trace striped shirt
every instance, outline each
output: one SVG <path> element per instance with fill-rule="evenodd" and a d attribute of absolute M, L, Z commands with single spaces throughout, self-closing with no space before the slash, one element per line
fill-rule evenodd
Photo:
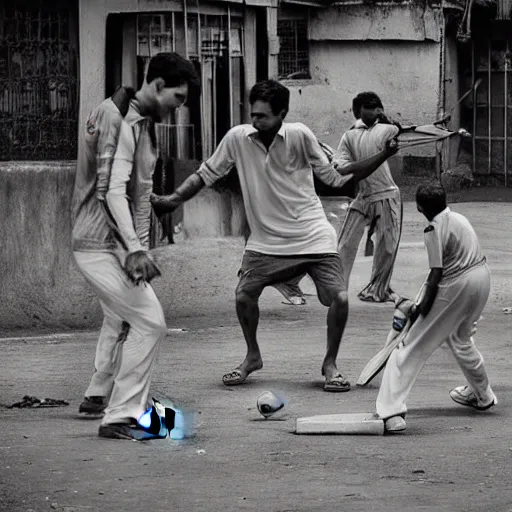
<path fill-rule="evenodd" d="M 327 219 L 320 200 L 315 192 L 313 174 L 329 186 L 342 187 L 353 175 L 342 176 L 335 171 L 311 130 L 301 123 L 283 123 L 269 149 L 262 143 L 255 128 L 247 124 L 234 127 L 224 137 L 211 157 L 202 164 L 198 172 L 208 187 L 224 176 L 235 166 L 238 172 L 247 219 L 251 232 L 245 249 L 271 255 L 337 254 L 337 239 L 335 230 Z"/>

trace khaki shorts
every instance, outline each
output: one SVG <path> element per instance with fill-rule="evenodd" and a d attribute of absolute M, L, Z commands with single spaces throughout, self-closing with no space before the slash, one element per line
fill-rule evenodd
<path fill-rule="evenodd" d="M 347 287 L 343 279 L 341 260 L 338 254 L 319 254 L 288 256 L 282 256 L 268 255 L 253 251 L 245 251 L 240 269 L 238 274 L 240 279 L 237 289 L 237 293 L 244 293 L 254 298 L 258 298 L 265 287 L 282 282 L 307 273 L 312 279 L 315 284 L 320 302 L 325 306 L 329 306 L 334 298 L 341 292 L 347 292 Z"/>

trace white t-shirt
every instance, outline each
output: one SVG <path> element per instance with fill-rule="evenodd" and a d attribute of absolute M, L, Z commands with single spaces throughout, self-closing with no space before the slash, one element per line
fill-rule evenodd
<path fill-rule="evenodd" d="M 468 220 L 462 215 L 452 211 L 447 207 L 432 220 L 424 231 L 425 244 L 428 254 L 429 268 L 443 268 L 443 279 L 451 279 L 459 276 L 469 269 L 485 260 L 476 233 Z"/>
<path fill-rule="evenodd" d="M 236 126 L 226 134 L 211 157 L 202 164 L 198 173 L 209 187 L 236 166 L 239 176 L 246 214 L 251 233 L 245 249 L 272 255 L 328 254 L 337 254 L 337 237 L 334 229 L 327 219 L 321 202 L 315 191 L 313 173 L 324 182 L 332 186 L 342 187 L 353 175 L 341 176 L 332 166 L 313 133 L 303 123 L 283 123 L 268 151 L 259 138 L 258 131 L 249 124 Z"/>

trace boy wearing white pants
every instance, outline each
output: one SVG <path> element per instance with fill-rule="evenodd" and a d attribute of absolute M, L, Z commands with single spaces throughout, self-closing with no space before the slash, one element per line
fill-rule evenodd
<path fill-rule="evenodd" d="M 425 231 L 425 243 L 428 254 L 430 270 L 423 297 L 412 314 L 414 322 L 403 342 L 393 351 L 386 365 L 376 403 L 376 413 L 385 420 L 386 432 L 405 431 L 406 425 L 404 417 L 407 410 L 405 402 L 421 370 L 433 351 L 446 341 L 469 384 L 451 389 L 450 396 L 455 402 L 483 411 L 497 404 L 497 399 L 490 386 L 482 356 L 475 346 L 472 337 L 474 327 L 486 304 L 490 290 L 490 273 L 474 229 L 465 217 L 447 208 L 444 189 L 438 183 L 419 186 L 416 195 L 417 208 L 430 221 Z"/>
<path fill-rule="evenodd" d="M 85 126 L 76 176 L 72 210 L 73 227 L 72 238 L 74 255 L 79 269 L 98 297 L 104 314 L 103 324 L 96 349 L 95 370 L 78 413 L 96 417 L 104 415 L 99 431 L 100 438 L 140 439 L 138 420 L 148 407 L 148 396 L 152 371 L 160 343 L 167 331 L 162 306 L 149 282 L 160 273 L 149 252 L 149 240 L 151 205 L 149 198 L 153 188 L 152 178 L 157 156 L 154 125 L 186 101 L 190 87 L 199 85 L 193 63 L 174 53 L 160 53 L 151 59 L 144 84 L 138 92 L 122 87 L 92 111 Z"/>

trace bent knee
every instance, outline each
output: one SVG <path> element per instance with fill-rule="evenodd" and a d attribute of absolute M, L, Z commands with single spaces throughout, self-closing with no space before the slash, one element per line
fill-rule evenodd
<path fill-rule="evenodd" d="M 341 290 L 334 290 L 329 293 L 325 293 L 319 294 L 319 299 L 323 306 L 329 307 L 333 304 L 341 308 L 348 307 L 348 292 Z"/>
<path fill-rule="evenodd" d="M 237 304 L 242 304 L 251 303 L 257 301 L 261 291 L 259 291 L 250 287 L 244 286 L 239 284 L 236 289 L 235 294 L 235 299 Z"/>

